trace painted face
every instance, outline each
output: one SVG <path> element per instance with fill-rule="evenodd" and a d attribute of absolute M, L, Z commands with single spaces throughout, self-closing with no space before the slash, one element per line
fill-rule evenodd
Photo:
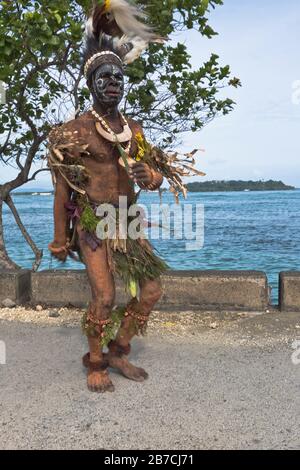
<path fill-rule="evenodd" d="M 123 97 L 124 91 L 124 75 L 122 69 L 118 65 L 112 64 L 103 64 L 98 67 L 95 72 L 93 76 L 92 84 L 94 93 L 98 100 L 101 104 L 110 105 L 118 105 L 121 101 Z"/>

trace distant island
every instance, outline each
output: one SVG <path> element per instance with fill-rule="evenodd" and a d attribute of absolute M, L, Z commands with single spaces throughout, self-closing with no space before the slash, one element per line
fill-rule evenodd
<path fill-rule="evenodd" d="M 187 188 L 189 192 L 209 192 L 244 191 L 267 191 L 290 190 L 298 189 L 293 186 L 286 185 L 281 181 L 267 180 L 269 181 L 258 181 L 226 180 L 211 180 L 213 181 L 187 183 Z M 12 193 L 16 196 L 31 196 L 44 195 L 46 196 L 55 194 L 54 193 L 53 189 L 39 188 L 20 188 Z"/>
<path fill-rule="evenodd" d="M 28 191 L 14 191 L 11 193 L 15 196 L 47 196 L 55 194 L 53 190 L 45 191 L 47 190 L 40 191 L 36 191 L 34 190 L 30 191 L 26 190 Z"/>
<path fill-rule="evenodd" d="M 238 191 L 267 191 L 290 190 L 295 190 L 296 188 L 292 186 L 286 185 L 281 181 L 267 180 L 269 181 L 252 181 L 232 180 L 222 181 L 212 180 L 214 181 L 198 182 L 194 182 L 187 184 L 187 188 L 189 192 L 215 192 Z"/>
<path fill-rule="evenodd" d="M 53 193 L 53 186 L 49 187 L 50 186 L 41 187 L 43 186 L 37 186 L 35 187 L 29 186 L 27 187 L 26 185 L 18 188 L 12 192 L 15 195 L 19 195 L 17 194 L 24 195 L 29 195 L 43 193 Z"/>

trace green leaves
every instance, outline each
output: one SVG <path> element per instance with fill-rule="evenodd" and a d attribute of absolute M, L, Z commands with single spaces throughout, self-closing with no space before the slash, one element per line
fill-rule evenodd
<path fill-rule="evenodd" d="M 58 24 L 60 25 L 62 21 L 62 17 L 56 12 L 54 16 L 55 16 L 56 19 Z"/>
<path fill-rule="evenodd" d="M 86 205 L 80 218 L 80 223 L 83 229 L 88 232 L 93 233 L 95 233 L 98 223 L 99 225 L 99 220 L 95 214 L 95 213 L 92 208 L 88 205 Z"/>
<path fill-rule="evenodd" d="M 84 22 L 93 0 L 52 0 L 48 2 L 41 0 L 21 0 L 17 2 L 0 1 L 0 80 L 9 84 L 7 103 L 0 108 L 0 147 L 11 129 L 11 137 L 4 151 L 15 155 L 21 146 L 25 154 L 33 139 L 33 134 L 42 135 L 57 121 L 65 121 L 75 109 L 86 109 L 89 93 L 82 78 L 81 65 L 81 52 Z M 164 45 L 151 44 L 148 53 L 127 68 L 128 81 L 127 86 L 128 94 L 125 104 L 127 114 L 142 122 L 150 138 L 163 146 L 176 143 L 176 136 L 187 130 L 198 131 L 217 114 L 226 114 L 233 109 L 233 100 L 218 97 L 220 90 L 226 86 L 237 88 L 240 84 L 239 78 L 231 77 L 229 66 L 220 65 L 218 56 L 214 54 L 197 70 L 192 69 L 190 55 L 185 44 L 168 42 Z M 217 33 L 211 28 L 208 19 L 210 10 L 223 4 L 222 0 L 140 0 L 136 2 L 149 14 L 149 21 L 161 35 L 173 38 L 174 33 L 192 28 L 199 31 L 199 36 L 212 37 Z"/>
<path fill-rule="evenodd" d="M 22 148 L 22 154 L 26 155 L 27 150 L 35 139 L 41 135 L 54 124 L 53 109 L 62 109 L 62 104 L 71 100 L 72 86 L 67 87 L 74 79 L 66 76 L 66 65 L 76 74 L 79 67 L 78 51 L 80 50 L 82 38 L 82 24 L 85 17 L 77 1 L 61 0 L 54 0 L 50 2 L 23 0 L 17 2 L 0 2 L 0 53 L 1 57 L 0 68 L 0 79 L 8 84 L 6 104 L 2 105 L 0 109 L 0 142 L 1 156 L 17 154 Z M 65 52 L 71 49 L 71 45 L 77 55 L 69 53 Z M 90 6 L 90 0 L 82 3 Z M 71 103 L 67 106 L 72 109 Z"/>

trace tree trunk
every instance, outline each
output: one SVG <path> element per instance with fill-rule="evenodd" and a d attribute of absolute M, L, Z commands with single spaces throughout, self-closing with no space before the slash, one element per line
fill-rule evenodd
<path fill-rule="evenodd" d="M 13 262 L 9 257 L 6 250 L 5 245 L 3 229 L 3 210 L 4 196 L 3 192 L 0 186 L 0 270 L 13 270 L 20 269 L 18 265 Z"/>

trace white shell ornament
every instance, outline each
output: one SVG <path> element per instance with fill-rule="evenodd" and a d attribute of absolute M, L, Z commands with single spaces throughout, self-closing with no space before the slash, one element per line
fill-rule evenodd
<path fill-rule="evenodd" d="M 125 125 L 123 130 L 124 131 L 118 134 L 112 133 L 107 132 L 102 126 L 100 122 L 96 122 L 95 126 L 98 133 L 105 139 L 111 142 L 115 143 L 117 142 L 122 143 L 126 142 L 131 141 L 132 137 L 132 132 L 129 126 L 130 125 Z"/>

